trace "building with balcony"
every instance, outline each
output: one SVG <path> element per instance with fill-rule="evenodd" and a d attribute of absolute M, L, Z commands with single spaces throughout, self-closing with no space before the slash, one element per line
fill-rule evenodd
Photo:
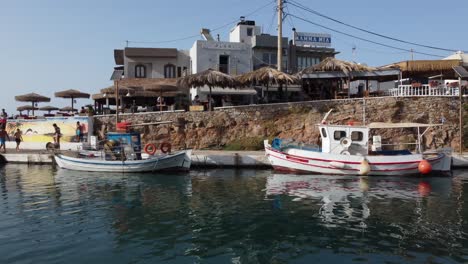
<path fill-rule="evenodd" d="M 114 59 L 118 68 L 123 68 L 125 78 L 174 78 L 182 76 L 189 73 L 190 59 L 188 51 L 180 50 L 173 48 L 148 48 L 126 47 L 124 50 L 120 49 L 114 50 Z"/>

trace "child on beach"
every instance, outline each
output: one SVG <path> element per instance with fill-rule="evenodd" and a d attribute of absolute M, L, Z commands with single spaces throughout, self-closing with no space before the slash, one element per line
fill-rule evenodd
<path fill-rule="evenodd" d="M 16 151 L 19 151 L 19 147 L 22 140 L 23 142 L 22 133 L 20 130 L 20 129 L 17 129 L 17 130 L 14 135 L 16 144 Z"/>
<path fill-rule="evenodd" d="M 82 140 L 82 127 L 79 121 L 76 124 L 76 142 L 81 142 Z"/>
<path fill-rule="evenodd" d="M 7 132 L 2 128 L 0 128 L 0 150 L 1 152 L 2 147 L 4 151 L 2 152 L 6 153 L 6 147 L 5 145 L 6 139 L 7 137 L 9 141 L 10 139 Z"/>

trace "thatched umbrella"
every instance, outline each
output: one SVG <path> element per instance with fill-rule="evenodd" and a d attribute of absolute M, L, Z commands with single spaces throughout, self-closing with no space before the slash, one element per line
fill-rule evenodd
<path fill-rule="evenodd" d="M 68 106 L 58 109 L 61 111 L 68 112 L 74 112 L 78 110 Z"/>
<path fill-rule="evenodd" d="M 310 74 L 320 72 L 342 72 L 347 78 L 349 83 L 354 77 L 352 73 L 363 72 L 371 72 L 379 70 L 376 68 L 352 62 L 337 59 L 333 57 L 327 57 L 322 61 L 318 64 L 309 67 L 304 69 L 296 75 L 301 76 L 304 74 Z M 348 98 L 350 95 L 350 90 L 348 90 Z M 368 85 L 366 81 L 366 90 Z"/>
<path fill-rule="evenodd" d="M 204 71 L 194 74 L 183 77 L 177 80 L 177 86 L 182 87 L 202 87 L 206 85 L 209 87 L 209 93 L 210 97 L 209 104 L 209 110 L 211 110 L 212 87 L 219 87 L 223 88 L 232 87 L 238 87 L 239 85 L 236 79 L 230 75 L 211 69 L 209 69 Z"/>
<path fill-rule="evenodd" d="M 332 57 L 328 57 L 318 64 L 309 67 L 305 69 L 298 73 L 299 75 L 316 72 L 333 71 L 338 72 L 342 72 L 350 78 L 352 78 L 352 72 L 374 71 L 378 68 L 371 67 L 364 65 L 346 61 L 340 60 Z"/>
<path fill-rule="evenodd" d="M 58 107 L 50 106 L 46 106 L 39 108 L 39 110 L 44 111 L 48 111 L 49 115 L 51 111 L 59 110 L 59 108 Z"/>
<path fill-rule="evenodd" d="M 28 93 L 30 94 L 18 95 L 20 96 L 15 96 L 15 100 L 17 101 L 24 102 L 31 102 L 32 104 L 32 113 L 34 116 L 35 104 L 35 103 L 40 102 L 50 102 L 50 98 L 45 96 L 40 95 L 35 93 Z"/>
<path fill-rule="evenodd" d="M 27 111 L 28 113 L 28 117 L 29 115 L 29 111 L 39 110 L 37 109 L 39 108 L 29 105 L 23 105 L 25 106 L 21 106 L 17 107 L 17 111 L 19 111 L 21 116 L 22 112 L 21 114 L 22 111 Z"/>
<path fill-rule="evenodd" d="M 74 105 L 74 99 L 77 98 L 90 98 L 90 94 L 81 92 L 81 91 L 76 90 L 72 89 L 68 89 L 70 90 L 66 90 L 58 92 L 55 93 L 55 97 L 66 98 L 70 98 L 71 100 L 71 109 L 73 109 Z"/>
<path fill-rule="evenodd" d="M 147 91 L 155 92 L 159 93 L 159 98 L 160 96 L 161 100 L 159 104 L 160 111 L 162 111 L 162 104 L 163 92 L 176 92 L 180 89 L 177 86 L 177 80 L 175 79 L 162 79 L 159 83 L 155 83 L 144 88 Z"/>
<path fill-rule="evenodd" d="M 267 96 L 266 98 L 268 103 L 268 89 L 270 84 L 286 85 L 290 84 L 299 83 L 299 78 L 295 76 L 279 71 L 276 69 L 266 66 L 268 67 L 263 67 L 254 71 L 241 75 L 236 78 L 241 84 L 247 86 L 256 83 L 261 85 L 265 85 L 267 89 Z"/>

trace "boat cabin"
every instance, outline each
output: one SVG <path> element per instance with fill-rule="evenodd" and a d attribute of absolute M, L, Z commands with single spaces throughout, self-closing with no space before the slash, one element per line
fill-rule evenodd
<path fill-rule="evenodd" d="M 320 132 L 322 145 L 321 148 L 323 153 L 339 154 L 348 155 L 368 155 L 369 128 L 365 126 L 334 125 L 319 125 Z"/>
<path fill-rule="evenodd" d="M 382 146 L 384 145 L 388 146 L 403 145 L 415 145 L 416 152 L 420 153 L 422 152 L 421 145 L 422 139 L 425 133 L 432 127 L 443 125 L 441 124 L 402 123 L 378 123 L 371 123 L 367 126 L 357 125 L 336 125 L 320 124 L 318 125 L 321 137 L 321 152 L 326 153 L 348 155 L 370 155 L 369 150 L 370 150 L 375 154 L 388 154 L 386 155 L 410 154 L 410 150 L 392 151 L 382 151 Z M 371 129 L 395 129 L 399 128 L 417 128 L 417 138 L 415 143 L 382 144 L 380 135 L 374 135 L 369 149 L 369 134 Z"/>

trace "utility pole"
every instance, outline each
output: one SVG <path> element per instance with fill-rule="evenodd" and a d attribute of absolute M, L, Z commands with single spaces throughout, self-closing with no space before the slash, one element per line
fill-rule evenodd
<path fill-rule="evenodd" d="M 278 0 L 278 43 L 277 62 L 277 67 L 278 71 L 282 71 L 282 28 L 283 8 L 283 0 Z"/>
<path fill-rule="evenodd" d="M 413 49 L 409 50 L 411 51 L 411 59 L 413 62 L 414 58 Z"/>

